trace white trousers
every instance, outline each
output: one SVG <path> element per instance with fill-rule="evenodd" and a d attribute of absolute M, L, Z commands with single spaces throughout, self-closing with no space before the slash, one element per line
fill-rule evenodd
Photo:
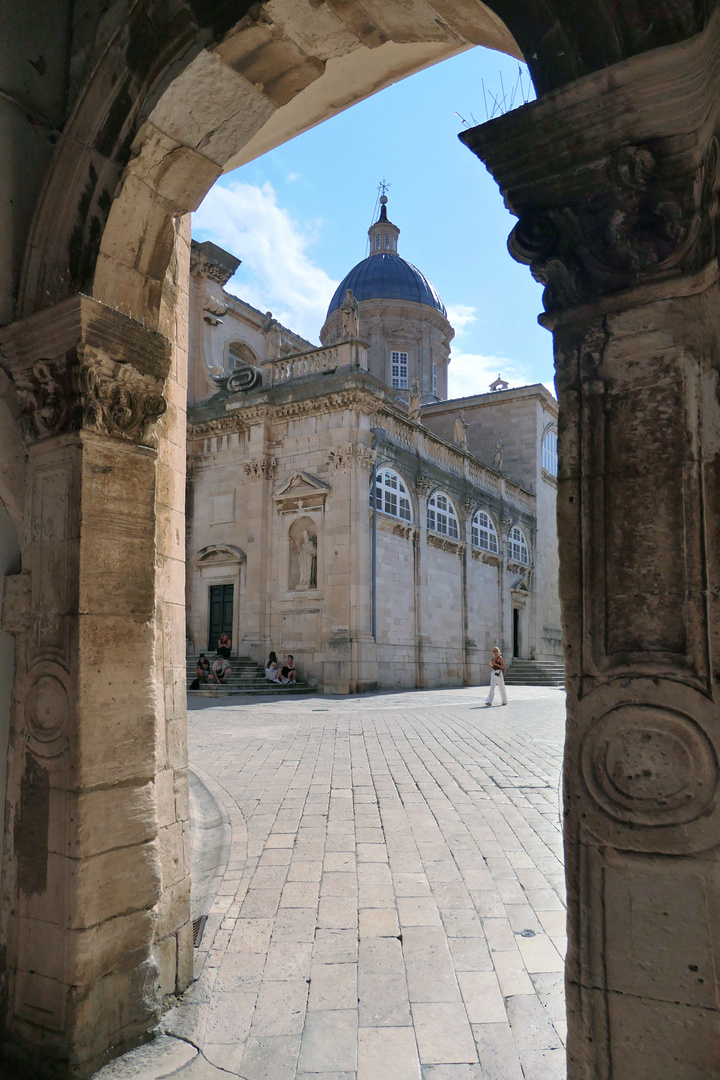
<path fill-rule="evenodd" d="M 502 671 L 496 670 L 492 670 L 488 695 L 486 699 L 486 704 L 492 704 L 494 697 L 496 685 L 500 690 L 501 700 L 503 704 L 507 704 L 507 695 Z"/>

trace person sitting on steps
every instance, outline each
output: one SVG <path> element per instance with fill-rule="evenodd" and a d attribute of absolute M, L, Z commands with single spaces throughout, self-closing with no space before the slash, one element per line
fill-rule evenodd
<path fill-rule="evenodd" d="M 285 663 L 282 668 L 282 677 L 288 682 L 296 682 L 296 678 L 297 674 L 292 654 L 288 654 Z"/>
<path fill-rule="evenodd" d="M 212 678 L 215 683 L 226 683 L 231 673 L 231 667 L 227 660 L 224 657 L 218 656 L 212 667 Z"/>
<path fill-rule="evenodd" d="M 196 677 L 199 683 L 202 684 L 209 681 L 211 672 L 210 669 L 210 663 L 204 654 L 200 654 L 196 668 Z"/>
<path fill-rule="evenodd" d="M 227 660 L 230 658 L 231 652 L 231 638 L 227 633 L 222 632 L 218 640 L 217 651 L 217 655 Z"/>
<path fill-rule="evenodd" d="M 280 672 L 276 654 L 274 651 L 271 651 L 264 665 L 266 679 L 272 682 L 280 683 L 284 683 L 288 681 Z"/>

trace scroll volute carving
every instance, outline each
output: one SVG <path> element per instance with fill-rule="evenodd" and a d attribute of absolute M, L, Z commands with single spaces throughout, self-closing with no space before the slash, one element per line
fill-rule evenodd
<path fill-rule="evenodd" d="M 563 206 L 523 209 L 508 242 L 510 252 L 517 261 L 529 265 L 535 279 L 545 285 L 544 306 L 549 313 L 609 295 L 650 280 L 697 272 L 716 255 L 716 222 L 720 179 L 720 156 L 717 139 L 712 137 L 699 167 L 680 176 L 671 175 L 672 164 L 659 150 L 648 145 L 625 146 L 597 164 L 587 193 L 569 198 Z"/>

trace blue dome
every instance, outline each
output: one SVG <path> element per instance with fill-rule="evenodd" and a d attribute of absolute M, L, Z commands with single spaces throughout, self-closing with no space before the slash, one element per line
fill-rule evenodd
<path fill-rule="evenodd" d="M 355 266 L 346 276 L 335 291 L 328 309 L 326 318 L 339 308 L 345 297 L 346 290 L 351 289 L 358 301 L 377 299 L 396 299 L 427 305 L 439 311 L 447 318 L 446 309 L 433 286 L 418 269 L 395 253 L 379 253 L 371 255 Z"/>

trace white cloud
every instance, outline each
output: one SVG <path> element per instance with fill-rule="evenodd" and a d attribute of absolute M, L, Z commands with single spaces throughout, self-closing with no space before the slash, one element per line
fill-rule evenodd
<path fill-rule="evenodd" d="M 286 178 L 286 182 L 290 183 L 294 182 L 299 178 L 300 174 L 296 172 L 289 172 Z"/>
<path fill-rule="evenodd" d="M 466 328 L 466 327 L 477 321 L 476 308 L 468 305 L 458 304 L 447 309 L 449 322 L 456 332 L 456 337 L 460 336 Z"/>
<path fill-rule="evenodd" d="M 269 309 L 280 322 L 312 341 L 317 341 L 330 299 L 337 285 L 306 253 L 312 239 L 289 213 L 278 205 L 276 192 L 268 181 L 261 186 L 238 182 L 214 186 L 193 216 L 193 233 L 212 241 L 242 259 L 244 268 L 254 280 L 241 285 L 242 299 L 263 311 Z M 231 281 L 229 291 L 234 292 Z"/>
<path fill-rule="evenodd" d="M 526 385 L 534 381 L 531 377 L 528 369 L 506 358 L 473 353 L 458 352 L 452 351 L 448 373 L 448 393 L 450 398 L 463 397 L 488 392 L 490 383 L 494 381 L 499 374 L 510 383 L 510 387 Z"/>

